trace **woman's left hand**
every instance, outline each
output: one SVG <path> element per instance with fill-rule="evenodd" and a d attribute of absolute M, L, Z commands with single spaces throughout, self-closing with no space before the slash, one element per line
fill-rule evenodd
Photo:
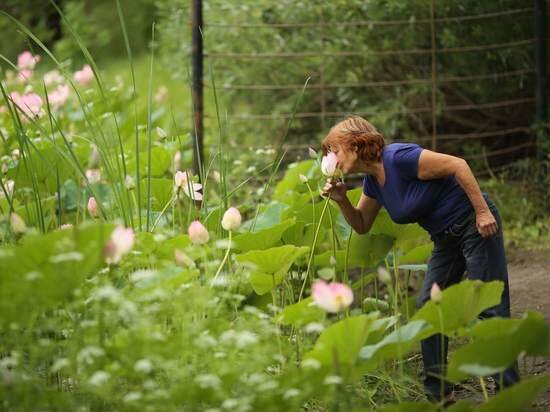
<path fill-rule="evenodd" d="M 493 215 L 489 209 L 487 209 L 480 212 L 476 213 L 476 225 L 477 229 L 481 236 L 485 238 L 492 236 L 496 234 L 498 230 L 498 226 L 496 221 Z"/>

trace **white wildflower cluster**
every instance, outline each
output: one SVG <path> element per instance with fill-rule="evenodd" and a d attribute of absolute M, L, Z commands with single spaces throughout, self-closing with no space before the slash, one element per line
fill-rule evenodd
<path fill-rule="evenodd" d="M 212 388 L 210 389 L 215 389 L 219 388 L 221 384 L 221 380 L 217 375 L 213 374 L 199 374 L 194 379 L 198 386 L 203 389 Z"/>
<path fill-rule="evenodd" d="M 119 290 L 110 285 L 105 285 L 95 290 L 92 295 L 92 299 L 96 301 L 105 302 L 116 304 L 120 302 L 122 298 Z"/>
<path fill-rule="evenodd" d="M 133 391 L 131 392 L 130 392 L 123 397 L 123 402 L 128 403 L 135 402 L 141 399 L 143 395 L 141 392 Z"/>
<path fill-rule="evenodd" d="M 89 378 L 88 383 L 93 386 L 101 386 L 105 384 L 110 379 L 111 375 L 107 372 L 101 370 L 96 372 Z"/>
<path fill-rule="evenodd" d="M 56 373 L 62 369 L 67 367 L 70 366 L 70 362 L 69 359 L 65 358 L 60 358 L 56 360 L 51 367 L 51 373 Z"/>
<path fill-rule="evenodd" d="M 207 330 L 202 332 L 200 336 L 196 338 L 194 342 L 196 346 L 200 347 L 201 348 L 208 348 L 217 346 L 218 342 L 217 341 L 214 337 L 210 335 L 210 332 L 211 331 Z"/>
<path fill-rule="evenodd" d="M 148 374 L 152 372 L 153 368 L 153 364 L 151 360 L 147 359 L 139 359 L 134 365 L 134 370 L 139 373 Z"/>
<path fill-rule="evenodd" d="M 230 329 L 232 330 L 225 331 L 219 338 L 221 343 L 227 345 L 235 345 L 237 348 L 242 349 L 246 347 L 257 343 L 259 339 L 257 335 L 249 331 L 237 331 Z"/>
<path fill-rule="evenodd" d="M 96 346 L 87 346 L 81 350 L 77 355 L 77 362 L 79 366 L 85 365 L 89 365 L 93 364 L 96 358 L 102 357 L 105 353 L 103 349 Z"/>

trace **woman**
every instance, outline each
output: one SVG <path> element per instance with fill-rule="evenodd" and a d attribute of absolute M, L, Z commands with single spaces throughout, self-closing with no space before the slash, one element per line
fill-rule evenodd
<path fill-rule="evenodd" d="M 346 195 L 346 186 L 341 182 L 328 181 L 323 189 L 323 194 L 336 201 L 347 221 L 356 232 L 363 234 L 369 231 L 381 206 L 385 207 L 393 221 L 400 224 L 417 222 L 430 233 L 434 246 L 423 285 L 417 301 L 418 308 L 430 299 L 430 288 L 435 282 L 442 289 L 461 281 L 465 270 L 469 278 L 485 281 L 499 280 L 504 282 L 504 289 L 500 304 L 483 312 L 479 317 L 510 316 L 508 277 L 499 215 L 495 206 L 481 191 L 466 161 L 460 158 L 423 149 L 416 144 L 396 143 L 386 145 L 383 136 L 364 118 L 353 116 L 335 125 L 323 141 L 323 151 L 336 153 L 339 168 L 345 173 L 364 173 L 363 193 L 356 207 L 352 205 Z M 438 377 L 444 374 L 441 367 L 441 335 L 435 335 L 421 342 L 425 376 L 424 384 L 427 398 L 439 402 L 442 392 L 447 400 L 453 400 L 452 386 Z M 514 365 L 495 377 L 498 388 L 500 381 L 506 387 L 519 381 L 518 366 Z M 446 363 L 448 340 L 445 336 L 444 343 L 444 358 Z"/>

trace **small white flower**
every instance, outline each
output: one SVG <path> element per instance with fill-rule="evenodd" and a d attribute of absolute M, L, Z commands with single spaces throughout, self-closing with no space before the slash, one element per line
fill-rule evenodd
<path fill-rule="evenodd" d="M 313 358 L 307 358 L 302 361 L 302 367 L 308 369 L 312 369 L 316 370 L 320 368 L 321 366 L 320 362 Z"/>
<path fill-rule="evenodd" d="M 167 136 L 167 134 L 165 130 L 164 130 L 160 127 L 156 127 L 156 130 L 157 134 L 161 140 L 166 138 Z"/>
<path fill-rule="evenodd" d="M 343 381 L 341 377 L 339 376 L 334 375 L 330 375 L 326 377 L 324 381 L 324 384 L 329 385 L 337 385 L 342 383 Z"/>
<path fill-rule="evenodd" d="M 219 377 L 213 374 L 201 374 L 195 377 L 195 382 L 203 389 L 209 388 L 216 389 L 221 385 L 221 381 Z"/>
<path fill-rule="evenodd" d="M 108 372 L 102 371 L 96 371 L 91 377 L 88 381 L 89 384 L 93 386 L 100 386 L 104 384 L 110 379 L 110 375 Z"/>
<path fill-rule="evenodd" d="M 123 402 L 128 403 L 137 401 L 141 399 L 142 397 L 142 393 L 140 392 L 130 392 L 123 397 Z"/>
<path fill-rule="evenodd" d="M 62 369 L 71 365 L 69 359 L 65 358 L 60 358 L 55 361 L 50 369 L 52 373 L 56 373 Z"/>
<path fill-rule="evenodd" d="M 308 181 L 308 180 L 307 176 L 306 176 L 302 174 L 301 175 L 300 173 L 299 178 L 302 183 L 307 183 Z"/>
<path fill-rule="evenodd" d="M 153 365 L 150 359 L 141 359 L 136 362 L 134 366 L 134 370 L 137 372 L 145 374 L 149 374 L 153 369 Z"/>
<path fill-rule="evenodd" d="M 283 399 L 289 399 L 297 396 L 301 393 L 300 392 L 299 390 L 294 388 L 289 388 L 283 395 Z"/>
<path fill-rule="evenodd" d="M 318 322 L 312 322 L 305 325 L 304 330 L 307 333 L 321 333 L 325 328 L 323 324 Z"/>
<path fill-rule="evenodd" d="M 87 346 L 80 351 L 77 355 L 77 360 L 78 364 L 84 364 L 91 365 L 95 359 L 104 355 L 104 350 L 98 347 L 94 346 Z M 80 323 L 82 327 L 84 322 L 84 321 Z"/>

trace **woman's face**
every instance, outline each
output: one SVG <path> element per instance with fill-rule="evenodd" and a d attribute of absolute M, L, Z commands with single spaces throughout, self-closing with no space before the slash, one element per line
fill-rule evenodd
<path fill-rule="evenodd" d="M 357 151 L 347 149 L 343 146 L 339 145 L 334 145 L 336 146 L 331 146 L 331 150 L 336 156 L 338 160 L 338 168 L 345 174 L 359 171 L 357 166 L 359 165 Z"/>

